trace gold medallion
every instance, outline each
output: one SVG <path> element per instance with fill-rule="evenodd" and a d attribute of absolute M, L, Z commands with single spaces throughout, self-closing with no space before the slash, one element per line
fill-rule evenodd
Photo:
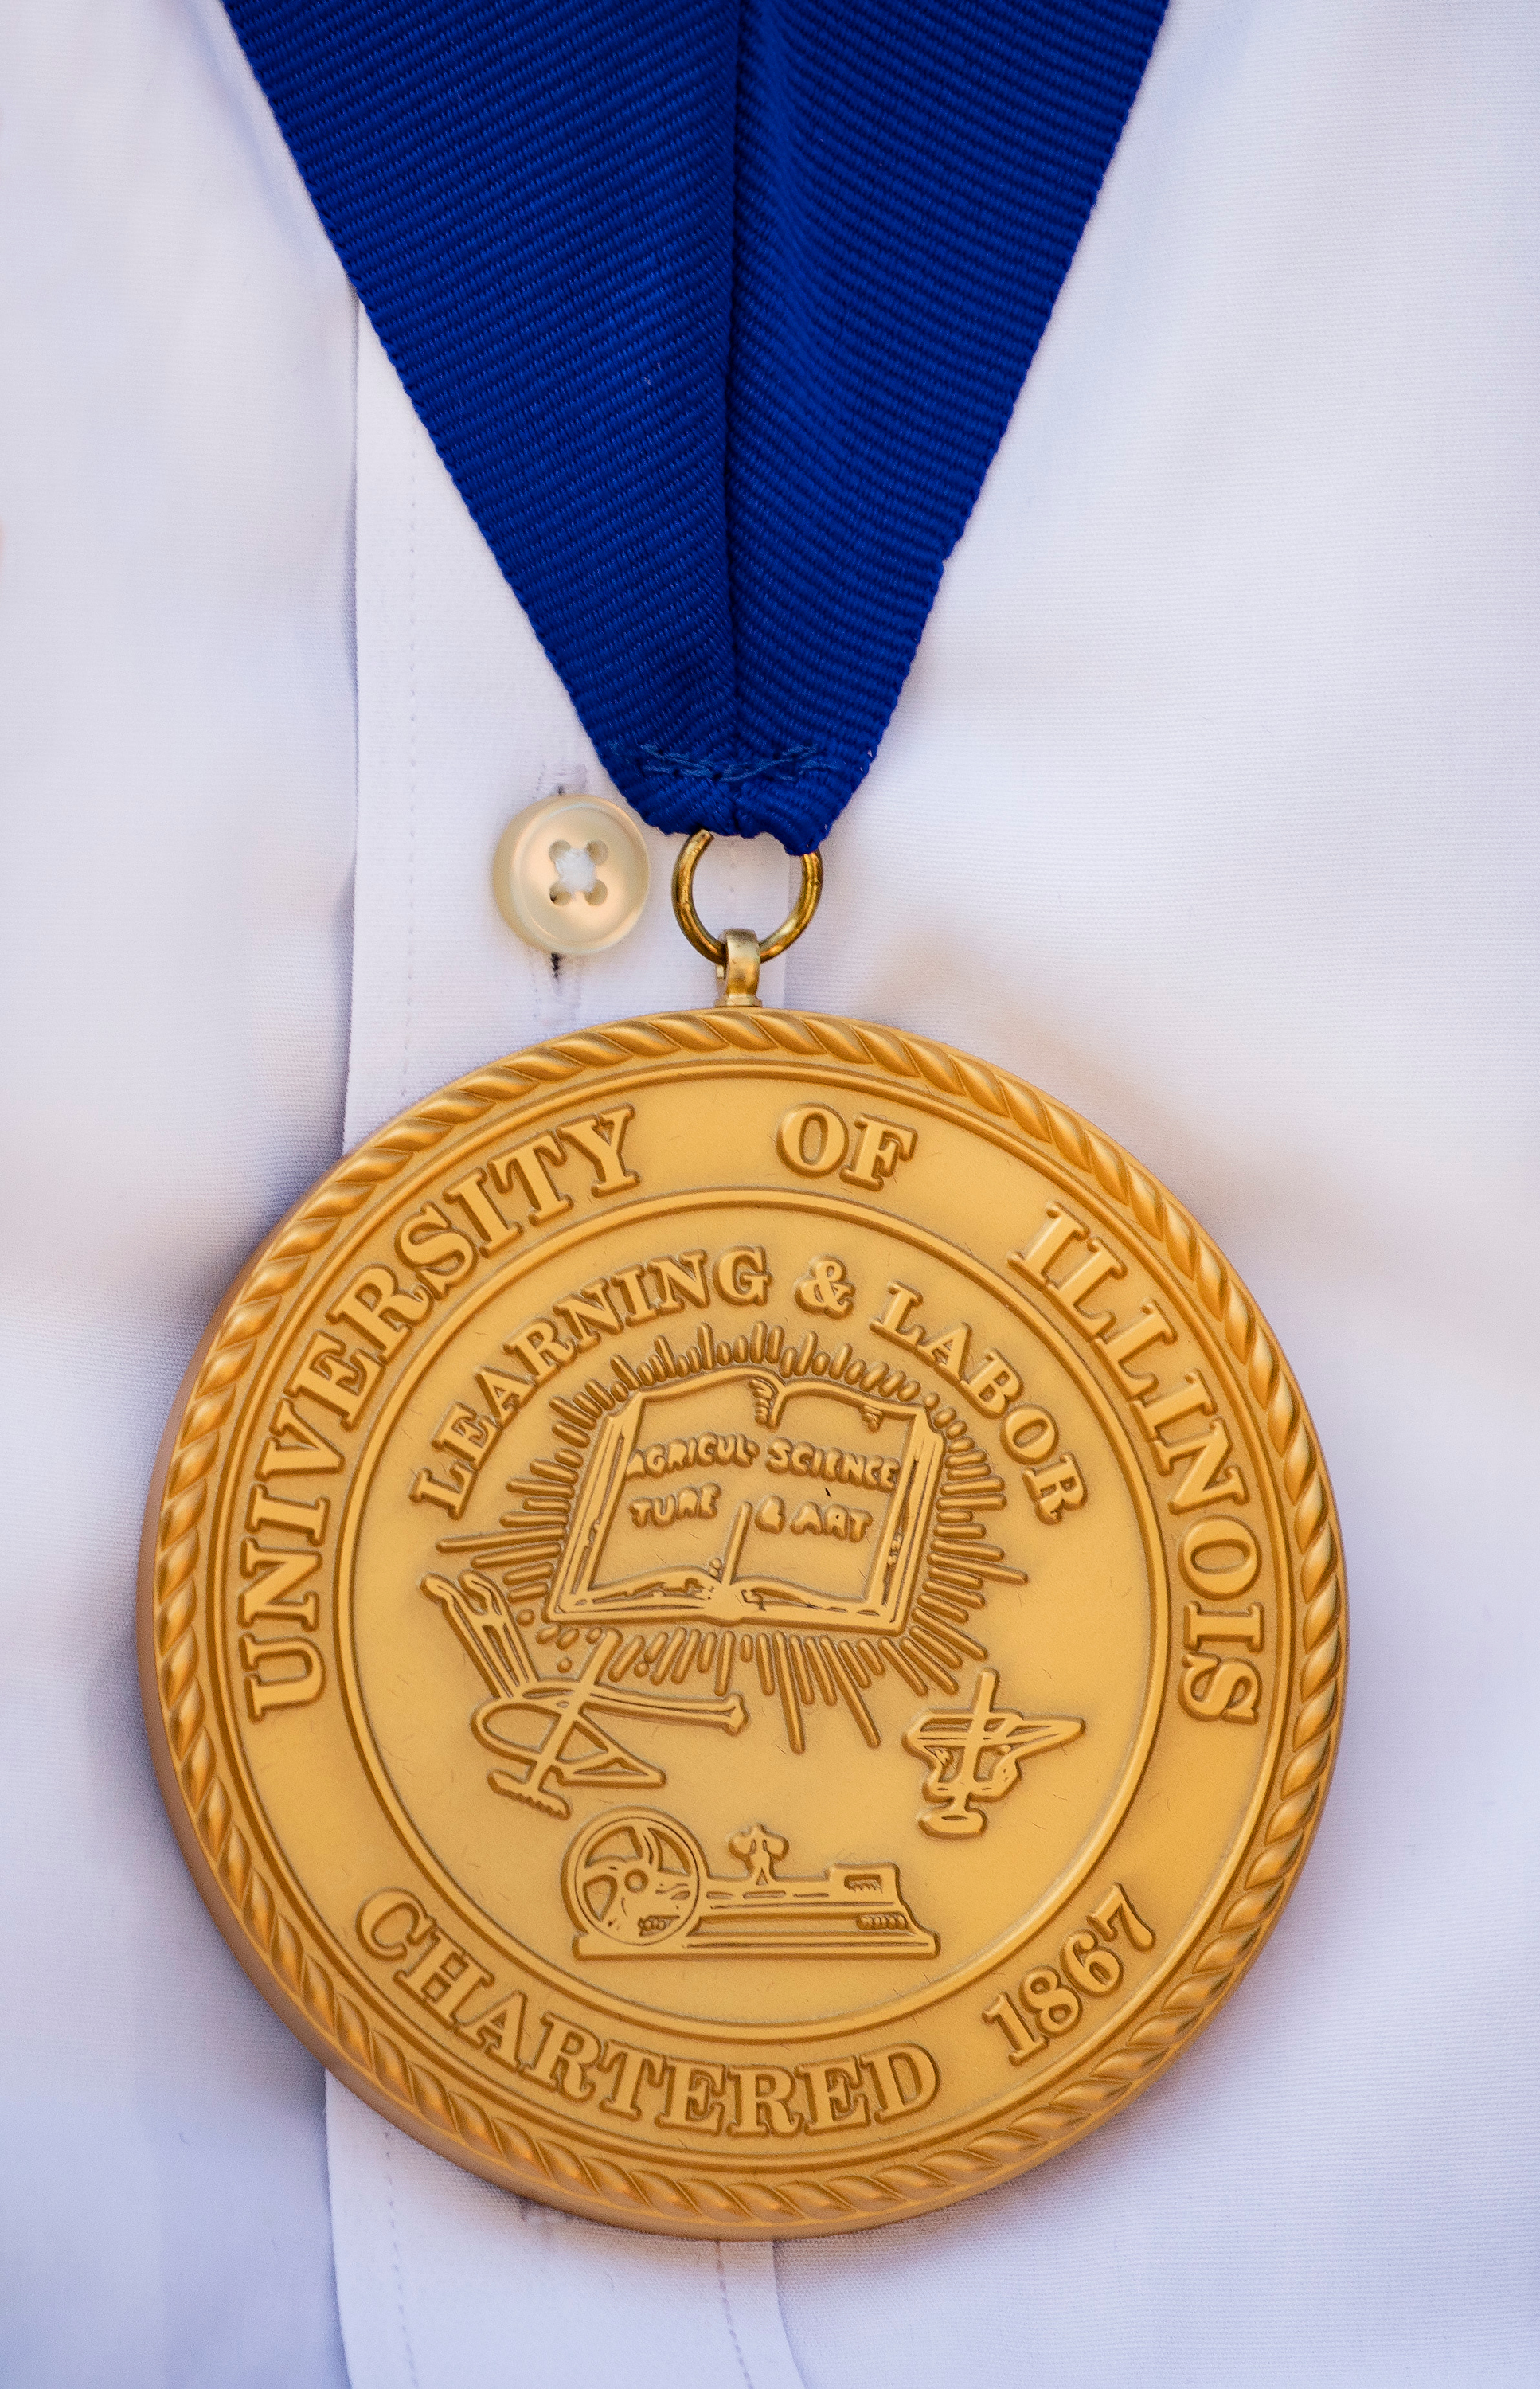
<path fill-rule="evenodd" d="M 992 1067 L 895 1030 L 739 1003 L 565 1037 L 460 1080 L 380 1131 L 328 1175 L 261 1248 L 209 1330 L 168 1427 L 147 1518 L 140 1627 L 146 1710 L 162 1790 L 205 1900 L 257 1986 L 330 2069 L 403 2130 L 516 2192 L 634 2228 L 712 2237 L 783 2237 L 854 2229 L 934 2208 L 1010 2178 L 1093 2127 L 1160 2071 L 1252 1962 L 1301 1864 L 1330 1773 L 1346 1651 L 1343 1582 L 1330 1490 L 1299 1394 L 1253 1301 L 1186 1213 L 1108 1138 Z"/>

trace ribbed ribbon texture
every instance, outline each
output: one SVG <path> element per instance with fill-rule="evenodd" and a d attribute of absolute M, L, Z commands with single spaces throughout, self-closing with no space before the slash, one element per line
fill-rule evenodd
<path fill-rule="evenodd" d="M 1157 32 L 1165 0 L 226 0 L 228 12 L 350 275 L 419 414 L 620 789 L 659 828 L 775 834 L 794 852 L 819 842 L 872 763 L 952 547 L 966 522 L 1091 208 Z"/>

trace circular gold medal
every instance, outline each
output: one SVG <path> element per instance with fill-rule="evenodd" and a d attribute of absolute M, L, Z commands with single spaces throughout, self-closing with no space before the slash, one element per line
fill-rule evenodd
<path fill-rule="evenodd" d="M 1320 1811 L 1339 1717 L 1346 1629 L 1332 1498 L 1300 1397 L 1252 1300 L 1185 1212 L 1113 1143 L 1017 1080 L 923 1040 L 838 1019 L 727 1008 L 576 1034 L 461 1080 L 377 1134 L 326 1178 L 259 1251 L 209 1331 L 169 1428 L 148 1514 L 140 1621 L 146 1707 L 164 1794 L 204 1897 L 252 1979 L 330 2069 L 396 2124 L 480 2175 L 583 2215 L 673 2233 L 773 2237 L 854 2229 L 942 2205 L 1017 2173 L 1088 2130 L 1150 2081 L 1239 1979 L 1279 1910 Z"/>

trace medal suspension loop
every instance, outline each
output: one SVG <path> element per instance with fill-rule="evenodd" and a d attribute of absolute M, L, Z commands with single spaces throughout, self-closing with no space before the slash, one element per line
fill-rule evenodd
<path fill-rule="evenodd" d="M 787 950 L 809 925 L 821 895 L 823 874 L 821 855 L 816 850 L 800 856 L 801 883 L 796 901 L 787 918 L 763 941 L 749 930 L 733 927 L 714 938 L 701 921 L 693 897 L 695 871 L 714 835 L 709 830 L 698 829 L 686 840 L 678 856 L 672 878 L 672 900 L 680 926 L 694 948 L 716 965 L 720 990 L 718 1004 L 736 1008 L 759 1007 L 761 1001 L 757 990 L 761 965 Z"/>

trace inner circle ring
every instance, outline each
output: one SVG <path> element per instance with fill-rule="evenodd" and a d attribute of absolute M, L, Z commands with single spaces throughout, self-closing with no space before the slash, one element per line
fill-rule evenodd
<path fill-rule="evenodd" d="M 1011 1928 L 923 1991 L 840 2014 L 842 2025 L 859 2032 L 950 1999 L 1043 1928 L 1104 1856 L 1137 1792 L 1159 1728 L 1168 1666 L 1170 1589 L 1165 1554 L 1149 1491 L 1114 1409 L 1075 1351 L 1009 1284 L 939 1237 L 910 1223 L 893 1221 L 890 1230 L 986 1290 L 1047 1347 L 1094 1408 L 1138 1516 L 1151 1602 L 1151 1655 L 1136 1744 L 1093 1834 L 1077 1853 L 1075 1862 Z M 361 1682 L 354 1593 L 356 1547 L 369 1489 L 392 1428 L 422 1378 L 474 1315 L 465 1307 L 446 1321 L 394 1386 L 356 1467 L 342 1524 L 337 1567 L 337 1657 L 355 1741 L 397 1836 L 465 1922 L 566 1995 L 585 1999 L 592 1994 L 581 1977 L 552 1964 L 479 1908 L 440 1861 L 401 1800 L 375 1743 Z M 865 1220 L 863 1207 L 842 1198 L 802 1190 L 742 1188 L 686 1197 L 691 1211 L 745 1207 L 795 1209 L 835 1224 Z M 693 2016 L 689 2027 L 703 2038 L 734 2044 L 751 2039 L 813 2041 L 828 2038 L 829 2020 L 770 2019 L 750 2025 Z M 487 1279 L 477 1307 L 492 1302 L 518 1277 L 581 1245 L 589 1228 L 577 1224 Z M 681 1207 L 679 1195 L 635 1203 L 605 1215 L 607 1227 L 645 1223 Z M 604 2003 L 638 2026 L 657 2025 L 658 2011 L 607 1988 Z"/>

